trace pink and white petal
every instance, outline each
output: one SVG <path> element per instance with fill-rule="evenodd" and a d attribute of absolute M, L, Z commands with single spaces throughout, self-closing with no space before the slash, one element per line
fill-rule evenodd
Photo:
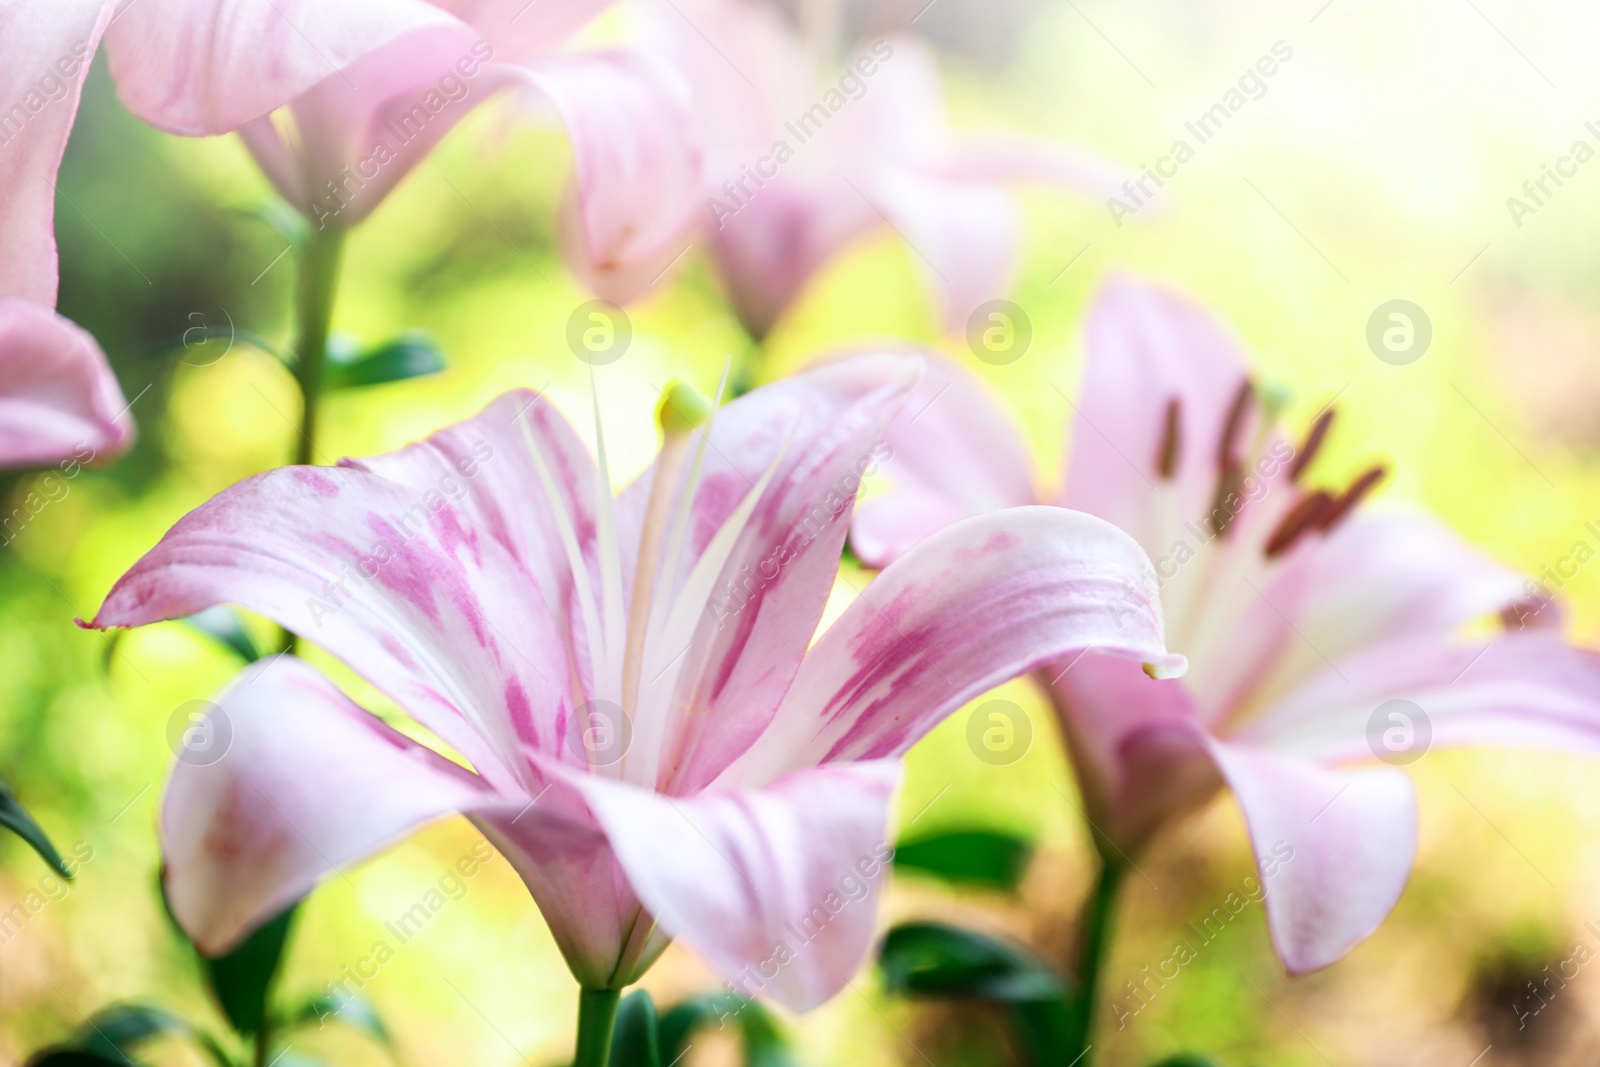
<path fill-rule="evenodd" d="M 432 0 L 436 5 L 453 13 L 481 33 L 495 50 L 497 59 L 513 62 L 532 58 L 560 44 L 611 6 L 616 0 L 537 0 L 536 4 L 525 0 Z"/>
<path fill-rule="evenodd" d="M 908 245 L 938 296 L 938 305 L 945 330 L 955 335 L 965 330 L 972 315 L 984 303 L 1007 295 L 1017 256 L 1019 219 L 1012 193 L 999 185 L 953 180 L 911 170 L 889 169 L 873 183 L 871 195 Z M 996 322 L 995 327 L 1015 332 L 1015 324 Z"/>
<path fill-rule="evenodd" d="M 920 383 L 884 436 L 893 454 L 881 467 L 893 488 L 858 508 L 852 522 L 851 543 L 860 559 L 880 568 L 923 537 L 959 518 L 1036 502 L 1031 458 L 1015 427 L 981 380 L 950 358 L 930 353 L 924 355 L 924 373 Z"/>
<path fill-rule="evenodd" d="M 338 75 L 325 78 L 290 102 L 287 111 L 247 123 L 240 129 L 258 162 L 292 204 L 320 226 L 348 228 L 365 219 L 432 149 L 477 107 L 521 80 L 512 68 L 480 60 L 481 42 L 468 46 L 460 36 L 446 33 L 412 33 L 358 59 Z M 279 122 L 289 129 L 290 146 L 285 146 Z"/>
<path fill-rule="evenodd" d="M 204 953 L 215 956 L 235 946 L 251 930 L 311 890 L 322 878 L 386 849 L 425 824 L 452 814 L 502 803 L 481 779 L 412 741 L 351 702 L 312 666 L 284 655 L 253 664 L 217 698 L 205 721 L 191 725 L 192 743 L 178 755 L 161 809 L 161 834 L 167 892 L 175 917 Z"/>
<path fill-rule="evenodd" d="M 1410 745 L 1528 747 L 1600 755 L 1600 652 L 1570 646 L 1554 631 L 1539 629 L 1502 634 L 1492 639 L 1468 642 L 1428 636 L 1388 642 L 1349 656 L 1300 685 L 1259 716 L 1243 724 L 1234 735 L 1238 741 L 1304 757 L 1332 761 L 1365 760 L 1381 754 L 1373 746 L 1391 726 L 1404 729 L 1408 724 L 1390 717 L 1395 710 L 1414 720 L 1418 708 L 1426 722 L 1413 722 Z M 1416 707 L 1381 710 L 1389 701 L 1406 701 Z"/>
<path fill-rule="evenodd" d="M 722 791 L 677 798 L 596 777 L 572 776 L 606 833 L 636 892 L 666 932 L 694 949 L 725 979 L 746 994 L 768 995 L 797 1012 L 816 1007 L 841 989 L 868 957 L 876 931 L 877 901 L 892 853 L 888 827 L 889 806 L 901 775 L 898 760 L 832 766 L 795 773 L 764 788 Z"/>
<path fill-rule="evenodd" d="M 725 783 L 760 784 L 793 769 L 824 763 L 898 756 L 955 709 L 1003 682 L 1086 650 L 1147 663 L 1158 676 L 1182 673 L 1184 658 L 1167 653 L 1162 640 L 1162 613 L 1147 558 L 1130 537 L 1099 519 L 1058 508 L 1032 505 L 965 519 L 927 538 L 885 569 L 810 649 L 772 725 L 723 776 Z"/>
<path fill-rule="evenodd" d="M 1229 410 L 1247 376 L 1247 362 L 1237 342 L 1209 313 L 1185 299 L 1126 277 L 1110 280 L 1091 308 L 1085 340 L 1085 372 L 1066 464 L 1067 478 L 1062 504 L 1106 519 L 1131 533 L 1154 558 L 1168 552 L 1184 521 L 1197 521 L 1210 513 L 1219 477 L 1219 447 Z M 1171 403 L 1178 403 L 1179 441 L 1173 483 L 1168 488 L 1158 474 Z M 1250 440 L 1254 419 L 1242 428 L 1240 440 Z"/>
<path fill-rule="evenodd" d="M 41 467 L 72 459 L 87 463 L 107 460 L 125 451 L 134 438 L 134 424 L 122 392 L 100 348 L 90 334 L 42 305 L 24 299 L 0 297 L 0 469 Z"/>
<path fill-rule="evenodd" d="M 1455 634 L 1470 624 L 1488 619 L 1527 596 L 1527 580 L 1474 547 L 1440 521 L 1424 513 L 1360 511 L 1334 530 L 1326 539 L 1315 539 L 1287 562 L 1284 582 L 1297 589 L 1293 611 L 1283 598 L 1269 593 L 1280 608 L 1293 615 L 1302 640 L 1289 642 L 1270 672 L 1261 675 L 1255 697 L 1260 707 L 1271 703 L 1303 681 L 1362 648 L 1397 639 Z"/>
<path fill-rule="evenodd" d="M 473 815 L 474 822 L 515 869 L 528 888 L 576 980 L 590 988 L 617 988 L 638 978 L 665 946 L 665 940 L 645 937 L 654 924 L 645 912 L 605 833 L 570 779 L 588 779 L 582 772 L 566 777 L 548 761 L 540 765 L 546 776 L 535 799 Z"/>
<path fill-rule="evenodd" d="M 1291 974 L 1303 974 L 1335 963 L 1376 930 L 1392 910 L 1408 881 L 1416 852 L 1418 828 L 1415 793 L 1406 774 L 1395 768 L 1348 771 L 1332 769 L 1242 744 L 1214 742 L 1210 753 L 1242 809 L 1264 887 L 1269 926 L 1278 954 Z"/>
<path fill-rule="evenodd" d="M 123 103 L 136 115 L 168 132 L 198 136 L 229 132 L 284 105 L 328 77 L 358 79 L 351 69 L 358 61 L 414 34 L 435 36 L 438 55 L 451 58 L 466 52 L 479 35 L 458 19 L 426 0 L 344 0 L 336 4 L 302 0 L 142 0 L 125 6 L 106 35 L 111 71 Z M 390 65 L 381 62 L 363 72 L 362 77 L 387 71 Z"/>
<path fill-rule="evenodd" d="M 636 6 L 640 44 L 671 65 L 687 81 L 708 147 L 708 156 L 724 155 L 736 177 L 738 165 L 770 150 L 774 140 L 783 134 L 783 123 L 803 113 L 814 101 L 808 97 L 814 74 L 803 42 L 780 10 L 762 4 L 716 0 L 651 0 Z M 721 183 L 724 168 L 711 168 L 713 186 Z"/>
<path fill-rule="evenodd" d="M 48 3 L 10 3 L 0 9 L 0 106 L 8 109 L 0 112 L 0 203 L 5 205 L 5 224 L 0 227 L 0 297 L 17 296 L 52 308 L 57 300 L 58 260 L 54 229 L 56 177 L 96 48 L 114 13 L 112 0 L 54 0 Z"/>
<path fill-rule="evenodd" d="M 895 354 L 872 354 L 840 359 L 750 392 L 718 412 L 710 428 L 702 479 L 693 501 L 683 554 L 677 563 L 678 589 L 743 499 L 776 462 L 772 478 L 716 577 L 704 609 L 694 617 L 692 634 L 673 634 L 661 659 L 679 656 L 679 665 L 663 672 L 658 683 L 671 698 L 672 717 L 664 727 L 657 784 L 667 792 L 691 792 L 713 779 L 772 719 L 815 631 L 831 593 L 859 479 L 877 463 L 884 429 L 906 401 L 922 372 L 919 358 Z M 653 467 L 621 495 L 625 511 L 639 513 L 656 475 Z"/>
<path fill-rule="evenodd" d="M 1108 657 L 1080 654 L 1065 661 L 1046 665 L 1033 675 L 1049 694 L 1059 720 L 1089 819 L 1123 852 L 1134 857 L 1156 830 L 1200 805 L 1219 785 L 1187 679 L 1152 680 L 1136 662 Z"/>
<path fill-rule="evenodd" d="M 571 713 L 564 648 L 532 580 L 500 544 L 465 520 L 442 496 L 431 498 L 368 472 L 333 468 L 289 467 L 257 475 L 227 490 L 180 520 L 112 589 L 92 625 L 98 628 L 146 625 L 230 602 L 258 612 L 341 659 L 465 757 L 499 789 L 531 788 L 527 750 L 561 753 Z"/>
<path fill-rule="evenodd" d="M 518 389 L 498 397 L 476 416 L 441 430 L 423 441 L 384 455 L 342 460 L 340 466 L 371 472 L 422 493 L 444 494 L 471 525 L 489 534 L 532 576 L 561 632 L 567 632 L 573 581 L 554 508 L 547 496 L 530 448 L 537 448 L 583 554 L 594 567 L 597 466 L 571 425 L 549 399 L 531 390 Z M 618 516 L 625 561 L 636 555 L 636 532 Z"/>
<path fill-rule="evenodd" d="M 656 258 L 669 243 L 681 237 L 692 213 L 700 210 L 700 148 L 687 87 L 670 66 L 635 50 L 613 50 L 582 55 L 542 58 L 521 68 L 522 77 L 552 103 L 567 129 L 573 149 L 578 192 L 587 238 L 588 259 L 597 268 Z"/>
<path fill-rule="evenodd" d="M 721 181 L 739 178 L 739 172 L 723 172 L 708 175 L 708 235 L 722 282 L 741 321 L 756 339 L 766 336 L 792 304 L 798 300 L 815 274 L 834 256 L 853 241 L 884 223 L 877 208 L 837 174 L 820 179 L 785 172 L 759 189 L 759 194 L 737 202 L 727 197 Z"/>

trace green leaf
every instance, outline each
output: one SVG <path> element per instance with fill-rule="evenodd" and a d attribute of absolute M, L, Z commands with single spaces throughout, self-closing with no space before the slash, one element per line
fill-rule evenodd
<path fill-rule="evenodd" d="M 995 1001 L 1037 1000 L 1064 997 L 1066 990 L 1062 980 L 1046 965 L 1022 947 L 952 925 L 933 922 L 911 922 L 892 928 L 885 941 L 879 960 L 889 992 L 914 997 L 972 998 Z"/>
<path fill-rule="evenodd" d="M 1154 1063 L 1151 1067 L 1218 1067 L 1215 1061 L 1194 1053 L 1179 1053 L 1164 1058 Z"/>
<path fill-rule="evenodd" d="M 231 1060 L 210 1035 L 199 1030 L 180 1017 L 158 1007 L 133 1003 L 112 1004 L 92 1015 L 70 1040 L 42 1051 L 29 1061 L 30 1067 L 67 1067 L 90 1064 L 114 1064 L 120 1067 L 137 1067 L 140 1063 L 133 1055 L 140 1046 L 162 1037 L 179 1037 L 200 1044 L 219 1067 L 233 1067 Z"/>
<path fill-rule="evenodd" d="M 275 197 L 268 202 L 239 209 L 234 212 L 238 217 L 261 221 L 270 227 L 294 248 L 302 248 L 310 236 L 310 221 L 286 201 Z"/>
<path fill-rule="evenodd" d="M 1043 1065 L 1059 1057 L 1072 1018 L 1069 991 L 1063 980 L 1025 948 L 952 925 L 930 922 L 913 922 L 892 928 L 885 941 L 879 961 L 889 992 L 916 998 L 970 999 L 1004 1004 L 1033 1064 Z"/>
<path fill-rule="evenodd" d="M 74 1048 L 52 1047 L 41 1051 L 27 1061 L 26 1067 L 108 1067 L 127 1067 L 138 1062 L 122 1057 L 112 1058 L 105 1055 Z"/>
<path fill-rule="evenodd" d="M 782 1032 L 774 1018 L 759 1004 L 731 994 L 704 994 L 681 1001 L 663 1013 L 658 1027 L 663 1061 L 668 1064 L 679 1062 L 690 1046 L 696 1032 L 715 1023 L 718 1029 L 739 1026 L 745 1067 L 793 1067 L 794 1063 Z"/>
<path fill-rule="evenodd" d="M 287 938 L 298 902 L 255 931 L 233 951 L 215 958 L 203 957 L 207 979 L 220 1006 L 237 1032 L 247 1036 L 257 1032 L 266 1016 L 269 997 L 280 966 Z"/>
<path fill-rule="evenodd" d="M 198 366 L 210 366 L 237 349 L 246 348 L 255 349 L 282 362 L 284 357 L 269 341 L 255 333 L 235 328 L 232 324 L 213 326 L 208 324 L 201 312 L 195 312 L 190 315 L 191 325 L 181 333 L 161 341 L 142 354 L 142 360 L 152 361 L 182 355 L 185 361 Z"/>
<path fill-rule="evenodd" d="M 72 875 L 65 865 L 61 857 L 42 829 L 32 818 L 5 784 L 0 781 L 0 826 L 9 829 L 20 837 L 63 878 L 71 879 Z"/>
<path fill-rule="evenodd" d="M 953 883 L 995 889 L 1008 892 L 1014 891 L 1021 881 L 1033 852 L 1032 843 L 1016 836 L 995 831 L 971 830 L 937 834 L 897 845 L 894 856 L 895 870 L 931 874 Z"/>
<path fill-rule="evenodd" d="M 444 358 L 430 339 L 418 333 L 408 333 L 397 339 L 364 351 L 356 351 L 346 338 L 330 339 L 324 373 L 324 387 L 330 390 L 381 384 L 441 372 L 446 366 Z"/>
<path fill-rule="evenodd" d="M 362 1032 L 392 1050 L 395 1046 L 390 1032 L 372 1004 L 362 997 L 318 996 L 306 1002 L 288 1017 L 287 1025 L 292 1028 L 308 1027 L 314 1021 L 320 1030 L 330 1021 L 340 1023 Z"/>
<path fill-rule="evenodd" d="M 194 629 L 231 649 L 248 663 L 252 663 L 260 659 L 262 654 L 244 625 L 243 618 L 237 610 L 228 605 L 218 605 L 179 620 Z"/>
<path fill-rule="evenodd" d="M 133 1003 L 111 1005 L 95 1013 L 79 1031 L 74 1043 L 79 1049 L 108 1056 L 119 1062 L 141 1044 L 162 1036 L 174 1035 L 188 1036 L 192 1030 L 186 1021 L 160 1008 Z"/>
<path fill-rule="evenodd" d="M 657 1013 L 652 1000 L 647 991 L 638 989 L 621 1000 L 615 1022 L 609 1067 L 662 1067 Z"/>

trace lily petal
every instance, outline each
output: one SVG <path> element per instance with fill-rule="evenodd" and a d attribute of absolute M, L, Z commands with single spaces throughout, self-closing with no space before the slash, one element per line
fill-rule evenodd
<path fill-rule="evenodd" d="M 73 458 L 83 462 L 108 459 L 125 451 L 134 438 L 134 427 L 125 398 L 100 348 L 90 334 L 45 307 L 23 299 L 0 297 L 0 468 L 42 467 Z"/>
<path fill-rule="evenodd" d="M 56 0 L 50 3 L 11 3 L 0 9 L 0 104 L 9 110 L 0 111 L 0 204 L 5 204 L 5 224 L 0 227 L 0 297 L 19 296 L 53 308 L 58 289 L 58 262 L 54 228 L 56 178 L 95 50 L 113 14 L 114 4 L 104 0 Z"/>
<path fill-rule="evenodd" d="M 1380 709 L 1390 701 L 1407 701 L 1415 708 L 1396 708 L 1409 719 L 1427 720 L 1410 723 L 1419 758 L 1428 748 L 1465 746 L 1532 747 L 1600 755 L 1600 653 L 1567 645 L 1556 631 L 1540 630 L 1506 633 L 1487 641 L 1460 641 L 1428 636 L 1386 643 L 1337 661 L 1337 673 L 1330 668 L 1307 680 L 1261 716 L 1244 724 L 1231 739 L 1325 761 L 1367 760 L 1382 753 L 1374 750 L 1369 725 L 1375 718 L 1382 729 L 1407 726 Z"/>
<path fill-rule="evenodd" d="M 667 792 L 691 791 L 711 781 L 773 719 L 827 605 L 860 478 L 877 462 L 884 428 L 901 408 L 921 373 L 921 360 L 906 355 L 876 354 L 844 358 L 750 392 L 718 412 L 712 425 L 702 481 L 693 503 L 679 575 L 686 577 L 735 508 L 781 453 L 774 475 L 722 569 L 691 635 L 682 635 L 680 646 L 666 649 L 664 659 L 688 648 L 680 664 L 654 684 L 676 681 L 672 705 L 682 725 L 668 727 L 658 784 Z M 622 495 L 628 512 L 643 510 L 637 502 L 656 477 L 652 468 Z"/>
<path fill-rule="evenodd" d="M 605 830 L 638 895 L 667 933 L 685 942 L 746 994 L 766 993 L 797 1012 L 818 1006 L 838 991 L 866 960 L 876 931 L 877 898 L 887 874 L 889 805 L 901 775 L 898 760 L 828 766 L 797 773 L 762 789 L 709 792 L 690 797 L 670 797 L 597 777 L 572 776 Z"/>
<path fill-rule="evenodd" d="M 615 50 L 584 55 L 542 58 L 521 68 L 527 82 L 552 102 L 565 125 L 573 147 L 579 202 L 584 220 L 589 264 L 601 270 L 660 256 L 666 245 L 682 235 L 691 213 L 699 209 L 700 157 L 687 87 L 666 64 L 634 50 Z"/>
<path fill-rule="evenodd" d="M 861 561 L 880 569 L 919 540 L 959 518 L 1036 502 L 1031 460 L 1018 431 L 981 380 L 952 359 L 928 353 L 921 383 L 884 435 L 893 455 L 882 467 L 893 488 L 857 507 L 852 520 L 851 543 Z"/>
<path fill-rule="evenodd" d="M 224 748 L 217 757 L 195 746 L 179 754 L 162 805 L 161 832 L 167 889 L 175 917 L 204 953 L 215 956 L 230 949 L 252 929 L 300 897 L 328 874 L 378 853 L 430 821 L 497 802 L 482 780 L 402 735 L 351 702 L 312 666 L 284 655 L 255 663 L 219 696 L 204 725 L 210 743 Z"/>
<path fill-rule="evenodd" d="M 511 792 L 533 786 L 525 750 L 565 753 L 563 741 L 571 712 L 563 645 L 537 589 L 502 546 L 463 521 L 440 492 L 431 497 L 364 471 L 291 466 L 258 475 L 225 491 L 179 521 L 112 589 L 93 624 L 97 628 L 141 625 L 191 614 L 225 601 L 240 604 L 325 647 L 459 752 L 498 787 Z"/>
<path fill-rule="evenodd" d="M 1019 221 L 1014 196 L 1002 186 L 954 180 L 929 173 L 890 169 L 874 184 L 873 197 L 910 247 L 936 293 L 946 332 L 961 333 L 974 311 L 986 301 L 1003 297 L 1009 290 L 1017 256 Z"/>
<path fill-rule="evenodd" d="M 1212 756 L 1242 809 L 1266 892 L 1268 922 L 1277 951 L 1291 974 L 1303 974 L 1332 964 L 1375 931 L 1392 910 L 1408 880 L 1416 852 L 1418 828 L 1415 792 L 1406 773 L 1394 768 L 1340 771 L 1245 746 L 1218 742 L 1211 746 Z"/>
<path fill-rule="evenodd" d="M 405 485 L 418 493 L 445 493 L 471 525 L 495 538 L 536 581 L 551 614 L 564 633 L 569 625 L 573 580 L 554 512 L 543 491 L 530 448 L 537 448 L 552 477 L 553 486 L 572 523 L 581 549 L 592 560 L 596 519 L 595 462 L 567 420 L 546 397 L 521 388 L 499 396 L 474 417 L 441 430 L 424 440 L 386 455 L 342 460 L 340 466 L 366 471 Z M 621 523 L 620 534 L 625 564 L 636 554 L 637 530 L 634 523 Z M 624 572 L 625 589 L 632 576 Z"/>
<path fill-rule="evenodd" d="M 111 70 L 124 106 L 147 122 L 170 132 L 198 137 L 228 132 L 271 112 L 330 76 L 345 79 L 353 89 L 384 70 L 384 61 L 361 73 L 350 70 L 358 61 L 413 33 L 438 35 L 441 54 L 450 58 L 468 48 L 478 34 L 441 8 L 423 0 L 342 0 L 337 5 L 308 0 L 228 0 L 140 0 L 124 6 L 107 36 Z"/>
<path fill-rule="evenodd" d="M 1183 657 L 1167 653 L 1162 641 L 1162 617 L 1147 559 L 1128 535 L 1089 515 L 1035 505 L 962 520 L 923 541 L 885 569 L 811 648 L 771 726 L 723 778 L 745 784 L 770 781 L 790 769 L 835 761 L 886 758 L 903 753 L 938 722 L 971 699 L 1018 675 L 1085 650 L 1142 661 L 1164 676 L 1183 672 Z"/>
<path fill-rule="evenodd" d="M 1154 558 L 1170 550 L 1173 522 L 1197 521 L 1211 512 L 1219 476 L 1218 451 L 1229 409 L 1246 379 L 1246 361 L 1237 343 L 1211 315 L 1185 300 L 1128 278 L 1110 280 L 1090 310 L 1086 333 L 1084 382 L 1076 406 L 1079 415 L 1069 448 L 1063 505 L 1099 516 L 1130 532 Z M 1157 488 L 1170 405 L 1178 404 L 1179 439 L 1173 471 L 1173 499 L 1164 505 Z M 1249 440 L 1250 430 L 1246 426 L 1239 440 Z"/>
<path fill-rule="evenodd" d="M 1324 542 L 1287 560 L 1284 572 L 1265 591 L 1276 610 L 1293 619 L 1294 635 L 1284 640 L 1268 671 L 1258 671 L 1250 681 L 1250 705 L 1262 709 L 1346 656 L 1383 642 L 1421 637 L 1443 638 L 1490 618 L 1526 595 L 1525 579 L 1475 548 L 1438 520 L 1423 513 L 1360 511 L 1333 531 Z M 1289 629 L 1279 615 L 1279 629 Z"/>

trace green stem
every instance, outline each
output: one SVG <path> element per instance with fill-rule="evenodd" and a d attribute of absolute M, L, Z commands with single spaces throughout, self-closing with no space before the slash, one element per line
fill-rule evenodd
<path fill-rule="evenodd" d="M 294 373 L 302 395 L 303 410 L 295 463 L 302 465 L 314 463 L 316 424 L 332 312 L 344 242 L 344 231 L 329 228 L 313 231 L 302 254 L 297 303 L 297 334 Z"/>
<path fill-rule="evenodd" d="M 1085 905 L 1079 933 L 1080 941 L 1077 971 L 1078 995 L 1063 1062 L 1089 1067 L 1091 1060 L 1087 1053 L 1092 1046 L 1093 1027 L 1098 1003 L 1100 975 L 1110 941 L 1117 896 L 1126 869 L 1123 865 L 1102 859 L 1100 873 Z"/>
<path fill-rule="evenodd" d="M 614 1027 L 621 995 L 619 990 L 597 990 L 584 987 L 580 993 L 576 1049 L 573 1067 L 608 1067 Z"/>
<path fill-rule="evenodd" d="M 263 1020 L 255 1035 L 254 1046 L 254 1067 L 268 1067 L 271 1044 L 271 1036 L 265 1020 Z"/>

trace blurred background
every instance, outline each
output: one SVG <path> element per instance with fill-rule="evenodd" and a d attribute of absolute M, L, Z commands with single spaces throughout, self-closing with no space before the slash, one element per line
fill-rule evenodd
<path fill-rule="evenodd" d="M 960 354 L 1004 396 L 1052 478 L 1069 409 L 1078 382 L 1082 313 L 1105 276 L 1121 269 L 1159 278 L 1212 305 L 1294 399 L 1287 418 L 1302 424 L 1335 397 L 1342 414 L 1323 469 L 1330 481 L 1386 459 L 1394 473 L 1381 498 L 1426 504 L 1489 552 L 1532 575 L 1599 541 L 1600 399 L 1600 161 L 1575 163 L 1534 202 L 1524 190 L 1582 141 L 1600 150 L 1600 8 L 1540 0 L 1233 0 L 915 0 L 903 10 L 847 6 L 847 25 L 909 23 L 940 48 L 953 123 L 1025 131 L 1083 145 L 1129 166 L 1151 165 L 1274 46 L 1293 55 L 1167 183 L 1163 205 L 1116 224 L 1103 201 L 1027 192 L 1024 260 L 1012 295 L 1035 329 L 1028 355 L 1008 367 L 985 367 L 941 331 L 913 253 L 888 229 L 839 256 L 757 353 L 699 258 L 630 311 L 636 335 L 624 361 L 597 376 L 616 476 L 632 476 L 654 449 L 654 387 L 677 375 L 712 391 L 725 358 L 752 359 L 770 377 L 842 345 L 910 339 Z M 192 960 L 161 914 L 155 824 L 175 709 L 213 694 L 240 666 L 227 651 L 175 623 L 109 640 L 72 627 L 176 518 L 241 477 L 289 461 L 299 404 L 291 374 L 236 335 L 285 340 L 295 271 L 284 240 L 261 216 L 274 197 L 237 139 L 185 140 L 154 133 L 121 110 L 101 62 L 91 78 L 59 183 L 63 313 L 92 331 L 110 354 L 141 430 L 137 449 L 110 468 L 81 475 L 0 550 L 0 769 L 63 849 L 85 857 L 78 878 L 0 945 L 0 1063 L 17 1062 L 111 999 L 147 999 L 214 1021 Z M 1583 946 L 1600 959 L 1600 776 L 1592 762 L 1555 754 L 1433 752 L 1411 767 L 1423 809 L 1419 865 L 1392 920 L 1341 964 L 1308 978 L 1286 979 L 1253 906 L 1124 1029 L 1103 1028 L 1102 1064 L 1139 1064 L 1180 1047 L 1204 1050 L 1228 1065 L 1591 1064 L 1600 1052 L 1600 966 L 1584 966 L 1547 1005 L 1527 989 Z M 553 223 L 569 166 L 564 136 L 489 105 L 460 127 L 353 236 L 334 326 L 365 345 L 421 328 L 450 361 L 442 375 L 333 395 L 323 409 L 319 447 L 330 457 L 388 450 L 472 413 L 505 388 L 544 385 L 584 428 L 589 369 L 567 350 L 566 321 L 588 296 L 560 264 Z M 553 1065 L 569 1053 L 576 989 L 522 884 L 496 859 L 362 988 L 389 1020 L 408 1064 Z M 942 917 L 1013 936 L 1062 959 L 1092 870 L 1089 838 L 1055 788 L 1074 795 L 1049 712 L 1025 683 L 1001 692 L 1033 714 L 1034 744 L 1017 764 L 989 767 L 967 749 L 963 711 L 913 752 L 901 812 L 921 832 L 975 824 L 1024 834 L 1040 849 L 1019 895 L 963 895 L 907 876 L 889 894 L 889 918 Z M 319 889 L 306 905 L 281 987 L 286 995 L 322 992 L 479 839 L 458 820 L 441 825 Z M 1107 975 L 1111 996 L 1253 871 L 1236 809 L 1226 797 L 1161 839 L 1128 890 Z M 974 1064 L 1007 1062 L 996 1017 L 888 999 L 870 970 L 823 1010 L 787 1024 L 802 1064 Z M 1413 301 L 1432 323 L 1431 349 L 1404 367 L 1379 360 L 1365 341 L 1369 316 L 1394 299 Z M 1600 646 L 1600 566 L 1558 579 L 1578 639 Z M 17 842 L 0 838 L 0 908 L 43 886 L 46 869 Z M 717 985 L 689 954 L 674 948 L 644 982 L 662 1001 Z M 331 1063 L 384 1063 L 382 1051 L 332 1031 L 310 1038 Z M 697 1043 L 687 1063 L 733 1062 L 730 1041 Z M 174 1045 L 155 1062 L 201 1062 Z M 625 8 L 594 32 L 625 32 Z"/>

